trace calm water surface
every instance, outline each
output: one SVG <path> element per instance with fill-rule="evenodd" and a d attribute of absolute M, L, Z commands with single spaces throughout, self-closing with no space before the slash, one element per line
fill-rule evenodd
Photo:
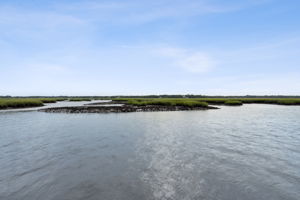
<path fill-rule="evenodd" d="M 115 114 L 57 114 L 33 111 L 29 112 L 8 112 L 0 113 L 0 199 L 7 200 L 142 200 L 238 200 L 300 200 L 300 107 L 294 106 L 258 105 L 245 105 L 241 107 L 223 107 L 219 110 L 178 112 L 159 112 Z"/>

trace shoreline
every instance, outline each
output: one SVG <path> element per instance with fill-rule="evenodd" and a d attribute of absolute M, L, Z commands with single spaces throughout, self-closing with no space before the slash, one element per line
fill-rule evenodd
<path fill-rule="evenodd" d="M 150 112 L 169 111 L 183 111 L 202 110 L 219 109 L 219 108 L 211 106 L 205 107 L 199 107 L 177 106 L 166 106 L 154 105 L 140 106 L 125 105 L 121 106 L 91 106 L 69 107 L 58 107 L 42 109 L 41 109 L 37 111 L 43 112 L 52 113 L 119 113 L 140 112 Z"/>
<path fill-rule="evenodd" d="M 0 111 L 2 112 L 9 111 L 38 110 L 46 112 L 67 113 L 110 113 L 133 112 L 144 112 L 167 111 L 180 111 L 199 110 L 218 109 L 214 106 L 242 106 L 246 104 L 263 104 L 287 106 L 300 106 L 300 99 L 217 99 L 168 99 L 164 98 L 152 99 L 139 99 L 129 98 L 121 99 L 123 98 L 85 101 L 64 101 L 52 98 L 50 99 L 41 98 L 31 99 L 2 99 L 2 103 L 0 100 Z M 60 102 L 66 102 L 74 105 L 63 105 L 56 108 L 56 103 Z M 54 106 L 49 108 L 47 104 Z M 56 100 L 56 102 L 52 101 Z"/>

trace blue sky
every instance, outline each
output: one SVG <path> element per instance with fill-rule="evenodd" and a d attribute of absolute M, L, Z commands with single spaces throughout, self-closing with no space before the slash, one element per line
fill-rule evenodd
<path fill-rule="evenodd" d="M 50 0 L 46 1 L 28 0 L 0 0 L 0 95 L 102 95 L 173 94 L 244 95 L 250 94 L 261 95 L 300 95 L 300 1 L 296 0 L 141 0 L 82 1 L 78 0 Z"/>

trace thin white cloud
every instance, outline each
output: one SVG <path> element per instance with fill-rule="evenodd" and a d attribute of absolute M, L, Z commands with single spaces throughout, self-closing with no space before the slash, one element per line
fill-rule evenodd
<path fill-rule="evenodd" d="M 53 8 L 60 12 L 66 12 L 75 15 L 79 14 L 84 19 L 88 21 L 108 22 L 112 23 L 141 24 L 163 19 L 169 19 L 174 18 L 176 19 L 201 15 L 232 12 L 261 4 L 265 3 L 269 0 L 262 0 L 258 1 L 254 0 L 246 0 L 242 2 L 230 1 L 214 1 L 214 2 L 206 0 L 159 0 L 145 1 L 129 0 L 127 1 L 112 1 L 108 2 L 90 1 L 81 1 L 74 3 L 62 4 L 58 4 Z"/>
<path fill-rule="evenodd" d="M 210 70 L 215 66 L 215 62 L 213 61 L 211 57 L 204 53 L 198 52 L 191 54 L 182 59 L 177 61 L 179 66 L 180 66 L 188 71 L 196 73 L 201 73 L 206 72 Z"/>
<path fill-rule="evenodd" d="M 219 50 L 218 56 L 218 60 L 222 62 L 222 64 L 233 65 L 240 65 L 240 67 L 244 66 L 248 63 L 254 62 L 258 62 L 257 65 L 271 63 L 269 64 L 275 65 L 279 63 L 273 60 L 279 60 L 277 61 L 283 60 L 287 63 L 292 60 L 299 60 L 298 56 L 300 51 L 298 47 L 300 43 L 300 37 L 294 37 L 286 36 L 282 38 L 270 39 L 271 40 L 250 45 L 242 48 L 234 49 L 226 49 L 226 51 L 222 50 L 222 51 Z"/>
<path fill-rule="evenodd" d="M 216 61 L 211 56 L 206 53 L 177 48 L 163 48 L 158 50 L 158 53 L 162 56 L 164 56 L 170 59 L 170 60 L 173 64 L 174 65 L 183 69 L 186 71 L 194 73 L 202 73 L 207 72 L 213 69 L 216 65 Z"/>
<path fill-rule="evenodd" d="M 57 73 L 66 72 L 68 71 L 68 67 L 62 65 L 46 63 L 32 63 L 25 67 L 35 72 L 50 73 Z"/>
<path fill-rule="evenodd" d="M 26 34 L 25 30 L 30 30 L 28 34 L 30 34 L 35 30 L 39 31 L 43 30 L 58 31 L 67 27 L 81 27 L 85 25 L 93 27 L 102 27 L 106 25 L 132 24 L 137 25 L 165 19 L 182 19 L 202 15 L 232 12 L 251 6 L 256 5 L 258 1 L 245 1 L 242 3 L 238 3 L 230 1 L 225 3 L 217 1 L 213 3 L 211 1 L 203 0 L 160 0 L 146 1 L 129 0 L 127 1 L 111 1 L 107 2 L 93 1 L 79 1 L 67 4 L 55 2 L 44 8 L 38 10 L 33 8 L 30 9 L 19 6 L 15 4 L 0 5 L 0 28 L 14 30 L 19 32 L 22 34 Z"/>
<path fill-rule="evenodd" d="M 12 26 L 17 24 L 18 25 L 22 27 L 29 27 L 33 25 L 38 25 L 41 27 L 48 27 L 57 28 L 58 26 L 73 25 L 79 25 L 84 23 L 84 21 L 80 19 L 80 18 L 73 15 L 66 14 L 53 11 L 43 11 L 27 10 L 25 9 L 8 6 L 3 6 L 5 7 L 0 7 L 0 25 L 10 25 Z"/>

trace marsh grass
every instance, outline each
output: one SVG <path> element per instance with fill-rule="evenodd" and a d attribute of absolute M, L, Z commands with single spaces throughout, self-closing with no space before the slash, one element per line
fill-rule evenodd
<path fill-rule="evenodd" d="M 18 108 L 35 107 L 42 106 L 44 105 L 42 101 L 38 99 L 0 99 L 0 109 L 14 108 Z"/>
<path fill-rule="evenodd" d="M 69 99 L 67 98 L 54 98 L 51 97 L 47 98 L 0 98 L 0 109 L 17 108 L 23 108 L 32 107 L 43 106 L 45 102 L 46 103 L 55 103 L 58 101 L 62 101 L 67 100 Z M 72 101 L 90 101 L 93 99 L 89 98 L 71 98 L 68 100 Z"/>
<path fill-rule="evenodd" d="M 132 105 L 160 105 L 173 106 L 178 105 L 201 106 L 201 104 L 198 104 L 199 102 L 214 105 L 235 105 L 250 104 L 254 103 L 261 104 L 266 104 L 289 105 L 300 105 L 300 99 L 298 98 L 114 98 L 111 100 L 126 103 Z"/>
<path fill-rule="evenodd" d="M 262 104 L 292 105 L 300 105 L 300 98 L 113 98 L 112 100 L 130 105 L 144 106 L 149 105 L 174 106 L 200 107 L 206 107 L 209 105 L 238 105 L 255 103 Z M 11 98 L 0 98 L 0 109 L 17 108 L 21 108 L 42 106 L 46 103 L 54 103 L 58 101 L 68 100 L 71 101 L 90 101 L 94 98 L 81 97 L 74 97 L 72 98 Z"/>
<path fill-rule="evenodd" d="M 225 103 L 225 105 L 234 106 L 239 106 L 244 104 L 240 101 L 236 100 L 227 100 L 229 101 L 225 101 L 224 105 Z"/>
<path fill-rule="evenodd" d="M 65 98 L 0 98 L 0 109 L 15 108 L 21 108 L 34 107 L 43 106 L 45 102 L 46 103 L 55 103 L 58 101 L 62 101 L 67 99 Z"/>
<path fill-rule="evenodd" d="M 291 100 L 287 99 L 281 99 L 283 100 L 279 100 L 277 103 L 281 105 L 300 105 L 300 99 L 289 99 Z"/>
<path fill-rule="evenodd" d="M 206 102 L 202 102 L 194 100 L 186 99 L 126 99 L 121 99 L 123 100 L 118 99 L 117 101 L 126 101 L 126 103 L 130 105 L 143 106 L 150 105 L 169 106 L 178 106 L 195 107 L 208 107 L 208 105 Z"/>
<path fill-rule="evenodd" d="M 56 103 L 58 101 L 63 101 L 67 99 L 64 98 L 37 98 L 37 100 L 40 100 L 44 103 Z"/>
<path fill-rule="evenodd" d="M 239 99 L 244 103 L 254 103 L 265 104 L 269 104 L 286 105 L 300 105 L 300 99 L 288 98 L 278 98 L 280 99 L 274 98 L 275 99 L 271 98 L 270 99 L 262 98 L 255 98 L 251 99 L 251 98 L 249 99 Z"/>

